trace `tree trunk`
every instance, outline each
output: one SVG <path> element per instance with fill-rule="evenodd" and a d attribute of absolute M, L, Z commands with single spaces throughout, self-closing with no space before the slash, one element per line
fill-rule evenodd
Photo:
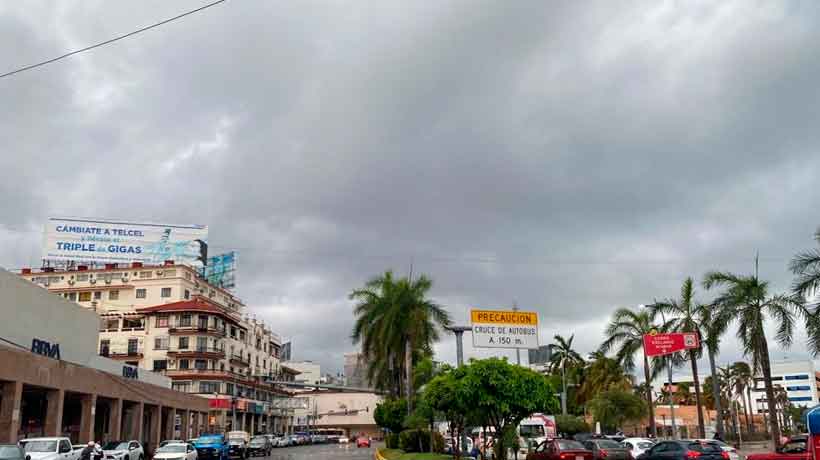
<path fill-rule="evenodd" d="M 776 448 L 780 446 L 780 429 L 779 429 L 774 390 L 772 382 L 771 367 L 767 343 L 764 334 L 760 343 L 761 351 L 761 366 L 766 390 L 767 404 L 769 415 L 769 422 L 772 439 Z"/>
<path fill-rule="evenodd" d="M 710 364 L 712 380 L 712 389 L 714 401 L 714 404 L 717 416 L 716 421 L 716 432 L 721 439 L 725 439 L 722 409 L 721 406 L 721 398 L 719 384 L 718 380 L 714 354 L 712 350 L 708 350 L 708 355 Z"/>
<path fill-rule="evenodd" d="M 751 386 L 747 386 L 746 391 L 746 396 L 749 403 L 750 411 L 752 415 L 751 423 L 749 429 L 750 427 L 750 432 L 754 433 L 756 431 L 755 426 L 752 410 Z M 753 384 L 755 384 L 754 377 L 753 379 Z"/>
<path fill-rule="evenodd" d="M 657 430 L 655 422 L 654 408 L 652 394 L 652 388 L 650 376 L 650 370 L 648 358 L 644 353 L 644 366 L 645 382 L 647 386 L 647 395 L 646 395 L 648 404 L 649 416 L 650 431 L 653 437 L 657 438 Z"/>
<path fill-rule="evenodd" d="M 412 342 L 409 337 L 405 345 L 405 362 L 406 384 L 406 393 L 407 399 L 408 415 L 412 414 L 413 408 L 413 403 L 412 399 L 413 395 L 412 380 Z"/>
<path fill-rule="evenodd" d="M 741 390 L 740 394 L 742 402 L 743 400 L 744 415 L 747 432 L 750 431 L 750 418 L 749 416 L 751 408 L 747 405 L 747 401 L 745 397 L 745 392 Z"/>
<path fill-rule="evenodd" d="M 702 406 L 701 395 L 696 354 L 694 350 L 690 350 L 690 358 L 693 376 L 695 391 L 695 397 L 698 419 L 699 438 L 705 438 L 705 425 Z"/>

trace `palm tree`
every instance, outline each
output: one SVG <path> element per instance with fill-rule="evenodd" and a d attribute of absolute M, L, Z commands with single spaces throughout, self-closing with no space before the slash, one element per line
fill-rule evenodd
<path fill-rule="evenodd" d="M 584 405 L 604 391 L 614 388 L 628 389 L 633 386 L 629 376 L 625 374 L 623 367 L 619 362 L 599 352 L 595 352 L 590 354 L 589 358 L 584 369 L 582 382 L 576 394 L 576 402 L 580 405 Z"/>
<path fill-rule="evenodd" d="M 721 387 L 721 397 L 726 400 L 728 404 L 729 414 L 735 436 L 737 437 L 738 429 L 735 417 L 735 411 L 734 390 L 736 386 L 735 383 L 735 374 L 730 366 L 727 366 L 718 368 L 718 377 Z"/>
<path fill-rule="evenodd" d="M 664 329 L 676 332 L 693 332 L 698 334 L 699 338 L 702 337 L 699 319 L 701 306 L 694 301 L 694 290 L 692 277 L 688 277 L 682 283 L 680 300 L 670 299 L 652 304 L 649 307 L 654 319 L 659 315 L 670 315 L 668 322 L 664 325 Z M 701 348 L 688 350 L 693 377 L 698 420 L 699 437 L 705 438 L 705 426 L 702 405 L 697 361 L 701 354 Z"/>
<path fill-rule="evenodd" d="M 653 331 L 656 327 L 648 311 L 634 311 L 627 308 L 620 308 L 614 314 L 605 331 L 607 337 L 600 347 L 600 351 L 605 353 L 617 347 L 616 358 L 627 372 L 632 372 L 635 368 L 634 356 L 638 351 L 643 349 L 643 337 Z M 654 412 L 653 400 L 651 390 L 650 364 L 649 359 L 644 352 L 644 372 L 645 382 L 649 384 L 646 388 L 646 396 L 649 412 L 650 431 L 653 436 L 657 435 Z"/>
<path fill-rule="evenodd" d="M 793 293 L 801 296 L 815 294 L 820 288 L 820 249 L 817 248 L 797 253 L 790 262 L 789 268 L 796 277 L 792 287 Z M 815 239 L 820 245 L 820 227 L 814 234 Z"/>
<path fill-rule="evenodd" d="M 572 347 L 572 343 L 574 339 L 574 334 L 567 339 L 559 335 L 554 335 L 555 343 L 550 345 L 552 352 L 549 367 L 549 371 L 554 374 L 560 371 L 562 382 L 562 391 L 561 402 L 563 415 L 567 415 L 567 381 L 566 377 L 567 369 L 583 364 L 584 360 Z"/>
<path fill-rule="evenodd" d="M 723 417 L 721 416 L 723 407 L 720 389 L 720 380 L 718 374 L 716 363 L 716 359 L 719 349 L 720 341 L 729 324 L 729 318 L 723 317 L 719 314 L 719 310 L 713 305 L 699 305 L 697 317 L 701 328 L 703 343 L 706 347 L 710 368 L 712 378 L 710 382 L 704 384 L 708 388 L 711 383 L 712 399 L 717 414 L 716 431 L 720 438 L 724 438 L 724 430 Z"/>
<path fill-rule="evenodd" d="M 788 347 L 792 344 L 795 319 L 795 314 L 808 319 L 809 315 L 802 304 L 802 299 L 797 296 L 776 295 L 768 296 L 768 282 L 760 281 L 756 276 L 743 276 L 725 272 L 711 272 L 706 274 L 703 283 L 706 289 L 721 287 L 725 288 L 714 301 L 722 316 L 738 320 L 737 336 L 743 347 L 745 354 L 751 357 L 753 369 L 762 371 L 769 413 L 774 415 L 776 407 L 767 337 L 765 333 L 764 322 L 769 316 L 778 327 L 775 338 L 782 347 Z M 771 433 L 776 446 L 780 445 L 780 430 L 776 417 L 769 417 Z"/>
<path fill-rule="evenodd" d="M 354 344 L 361 343 L 363 354 L 370 364 L 367 376 L 377 385 L 389 386 L 393 395 L 401 394 L 403 388 L 408 400 L 408 408 L 412 410 L 413 388 L 413 362 L 431 353 L 433 343 L 439 339 L 439 327 L 449 326 L 451 322 L 449 315 L 444 309 L 427 298 L 427 294 L 432 286 L 432 281 L 423 275 L 414 280 L 406 278 L 395 279 L 391 270 L 383 274 L 368 281 L 364 288 L 355 290 L 350 294 L 350 299 L 357 302 L 354 308 L 355 322 L 352 335 Z M 378 380 L 385 377 L 392 377 L 384 381 Z"/>
<path fill-rule="evenodd" d="M 751 368 L 748 363 L 740 361 L 732 364 L 732 371 L 735 378 L 735 390 L 740 397 L 743 404 L 744 411 L 744 415 L 748 431 L 752 431 L 752 425 L 750 421 L 751 405 L 750 391 L 752 386 L 754 386 L 754 377 Z M 748 399 L 745 397 L 749 395 Z"/>

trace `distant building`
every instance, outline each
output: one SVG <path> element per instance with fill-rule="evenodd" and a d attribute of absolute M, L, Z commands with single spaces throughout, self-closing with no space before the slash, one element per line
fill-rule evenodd
<path fill-rule="evenodd" d="M 295 377 L 294 381 L 298 383 L 311 384 L 320 384 L 322 379 L 320 364 L 309 361 L 290 361 L 283 363 L 283 364 L 292 369 L 298 370 L 301 373 Z"/>
<path fill-rule="evenodd" d="M 361 353 L 344 353 L 344 364 L 345 384 L 347 387 L 358 388 L 373 388 L 367 378 L 367 363 Z"/>
<path fill-rule="evenodd" d="M 298 398 L 307 399 L 305 407 L 296 409 L 294 415 L 294 429 L 298 431 L 308 431 L 322 433 L 342 435 L 349 437 L 354 437 L 360 434 L 375 437 L 381 436 L 380 430 L 376 424 L 373 415 L 376 405 L 381 402 L 382 398 L 373 392 L 346 392 L 318 390 L 299 393 Z"/>
<path fill-rule="evenodd" d="M 774 387 L 784 389 L 789 400 L 792 405 L 806 407 L 817 406 L 820 383 L 820 374 L 816 370 L 813 361 L 808 360 L 802 361 L 776 361 L 771 363 L 771 373 Z M 768 405 L 765 390 L 765 386 L 762 375 L 756 375 L 754 379 L 755 385 L 752 389 L 752 413 L 757 414 L 767 413 Z"/>

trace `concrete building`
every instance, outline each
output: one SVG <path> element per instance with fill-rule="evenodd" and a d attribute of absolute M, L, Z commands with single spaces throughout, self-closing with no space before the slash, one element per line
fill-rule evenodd
<path fill-rule="evenodd" d="M 344 353 L 344 370 L 346 386 L 353 388 L 372 388 L 372 386 L 367 378 L 367 364 L 362 354 L 357 352 L 352 353 Z"/>
<path fill-rule="evenodd" d="M 284 363 L 284 365 L 299 372 L 299 374 L 294 378 L 294 382 L 308 384 L 318 384 L 322 383 L 321 365 L 310 361 L 289 361 Z"/>
<path fill-rule="evenodd" d="M 793 406 L 812 407 L 818 404 L 820 391 L 820 374 L 816 371 L 814 362 L 810 360 L 795 360 L 791 361 L 776 361 L 771 363 L 771 371 L 774 388 L 785 390 L 789 401 Z M 751 393 L 752 399 L 752 413 L 757 414 L 763 414 L 768 412 L 768 406 L 764 383 L 762 375 L 755 375 L 755 387 Z"/>
<path fill-rule="evenodd" d="M 100 315 L 97 347 L 99 355 L 169 376 L 174 390 L 204 396 L 210 399 L 209 428 L 215 431 L 238 429 L 254 432 L 287 432 L 292 415 L 279 400 L 290 396 L 289 392 L 272 384 L 276 380 L 292 380 L 299 371 L 280 365 L 281 338 L 262 322 L 244 315 L 244 303 L 231 292 L 208 283 L 191 267 L 167 261 L 161 266 L 147 266 L 137 262 L 128 265 L 106 264 L 98 268 L 79 265 L 75 269 L 59 270 L 46 268 L 41 271 L 23 269 L 20 276 Z M 235 424 L 232 416 L 234 406 L 238 415 Z"/>
<path fill-rule="evenodd" d="M 294 421 L 297 430 L 304 431 L 325 430 L 340 430 L 347 436 L 352 438 L 356 435 L 361 434 L 373 437 L 380 437 L 381 433 L 373 417 L 373 413 L 377 404 L 382 401 L 381 396 L 370 392 L 345 392 L 321 390 L 300 393 L 298 398 L 306 398 L 307 401 L 303 408 L 296 409 Z"/>
<path fill-rule="evenodd" d="M 150 454 L 160 440 L 195 437 L 207 427 L 208 399 L 175 391 L 170 388 L 170 379 L 97 355 L 97 314 L 45 291 L 4 270 L 0 271 L 0 325 L 0 443 L 13 443 L 25 436 L 67 436 L 77 443 L 126 439 L 136 439 L 142 441 Z"/>

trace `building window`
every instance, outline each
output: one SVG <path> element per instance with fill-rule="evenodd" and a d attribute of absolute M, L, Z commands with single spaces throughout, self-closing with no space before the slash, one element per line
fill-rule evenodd
<path fill-rule="evenodd" d="M 128 340 L 127 351 L 128 355 L 136 355 L 138 352 L 138 339 L 130 339 Z"/>
<path fill-rule="evenodd" d="M 188 349 L 189 343 L 189 338 L 187 337 L 179 337 L 178 342 L 178 348 L 181 349 Z"/>
<path fill-rule="evenodd" d="M 136 289 L 136 298 L 139 299 L 145 299 L 147 296 L 147 289 L 143 288 L 139 288 L 141 289 Z"/>
<path fill-rule="evenodd" d="M 77 293 L 75 292 L 72 292 L 68 293 L 68 299 L 71 301 L 76 301 L 77 299 Z"/>
<path fill-rule="evenodd" d="M 163 371 L 167 370 L 167 360 L 154 360 L 153 363 L 153 371 L 156 372 Z"/>
<path fill-rule="evenodd" d="M 232 326 L 231 325 L 230 332 L 230 336 L 235 339 L 237 336 L 236 331 L 237 333 L 236 327 Z"/>
<path fill-rule="evenodd" d="M 101 300 L 102 298 L 102 292 L 100 291 L 94 291 L 93 296 L 94 300 Z"/>
<path fill-rule="evenodd" d="M 87 302 L 91 301 L 91 298 L 92 294 L 89 290 L 89 292 L 80 292 L 79 295 L 79 301 L 82 302 Z"/>
<path fill-rule="evenodd" d="M 192 278 L 190 272 L 186 271 L 184 271 L 184 278 L 187 280 L 191 280 Z"/>
<path fill-rule="evenodd" d="M 797 402 L 806 401 L 812 401 L 812 397 L 810 396 L 807 396 L 803 397 L 788 397 L 789 401 Z"/>
<path fill-rule="evenodd" d="M 99 352 L 100 356 L 108 357 L 110 354 L 110 340 L 106 339 L 100 341 L 100 350 Z"/>
<path fill-rule="evenodd" d="M 241 330 L 239 332 L 239 340 L 243 342 L 245 342 L 245 331 Z"/>
<path fill-rule="evenodd" d="M 190 291 L 187 289 L 185 289 L 184 292 L 184 299 L 186 300 L 190 299 Z"/>
<path fill-rule="evenodd" d="M 189 360 L 185 359 L 181 359 L 178 363 L 178 368 L 184 370 L 185 370 L 189 369 Z"/>
<path fill-rule="evenodd" d="M 144 279 L 151 278 L 152 276 L 152 272 L 150 271 L 143 271 L 139 273 L 139 277 L 140 279 Z"/>
<path fill-rule="evenodd" d="M 809 376 L 805 374 L 800 374 L 802 375 L 797 375 L 785 376 L 785 380 L 806 380 L 810 377 Z"/>
<path fill-rule="evenodd" d="M 200 370 L 207 370 L 207 360 L 204 360 L 199 359 L 195 360 L 194 365 L 195 369 Z"/>
<path fill-rule="evenodd" d="M 790 386 L 785 388 L 789 391 L 808 391 L 812 388 L 808 385 L 804 386 L 800 385 L 801 386 Z"/>
<path fill-rule="evenodd" d="M 163 298 L 167 298 L 171 297 L 171 288 L 169 287 L 165 287 L 161 289 L 161 297 Z"/>
<path fill-rule="evenodd" d="M 232 383 L 226 383 L 226 394 L 230 395 L 234 395 L 234 384 Z"/>
<path fill-rule="evenodd" d="M 119 300 L 119 290 L 112 290 L 110 291 L 109 292 L 109 300 Z"/>
<path fill-rule="evenodd" d="M 158 315 L 155 320 L 155 326 L 158 328 L 167 328 L 169 325 L 169 315 L 165 314 L 163 315 Z"/>
<path fill-rule="evenodd" d="M 189 313 L 183 313 L 180 318 L 180 327 L 191 327 L 192 325 L 192 315 Z"/>
<path fill-rule="evenodd" d="M 259 350 L 261 349 L 261 338 L 257 337 L 256 342 L 256 349 Z"/>
<path fill-rule="evenodd" d="M 106 331 L 117 331 L 119 328 L 119 318 L 104 318 L 101 322 L 101 330 Z"/>
<path fill-rule="evenodd" d="M 207 338 L 205 337 L 197 337 L 197 351 L 201 351 L 203 352 L 208 350 L 207 342 Z"/>
<path fill-rule="evenodd" d="M 168 350 L 169 346 L 169 338 L 170 337 L 166 336 L 155 337 L 154 348 L 156 350 Z"/>
<path fill-rule="evenodd" d="M 191 386 L 191 382 L 173 382 L 172 385 L 172 389 L 182 392 L 186 392 L 186 393 L 190 392 Z"/>
<path fill-rule="evenodd" d="M 219 382 L 212 382 L 200 381 L 200 393 L 218 393 L 220 389 L 220 385 Z"/>
<path fill-rule="evenodd" d="M 123 318 L 123 330 L 137 330 L 144 329 L 144 318 Z"/>
<path fill-rule="evenodd" d="M 207 329 L 208 325 L 208 316 L 206 315 L 198 315 L 198 328 L 203 329 Z"/>

